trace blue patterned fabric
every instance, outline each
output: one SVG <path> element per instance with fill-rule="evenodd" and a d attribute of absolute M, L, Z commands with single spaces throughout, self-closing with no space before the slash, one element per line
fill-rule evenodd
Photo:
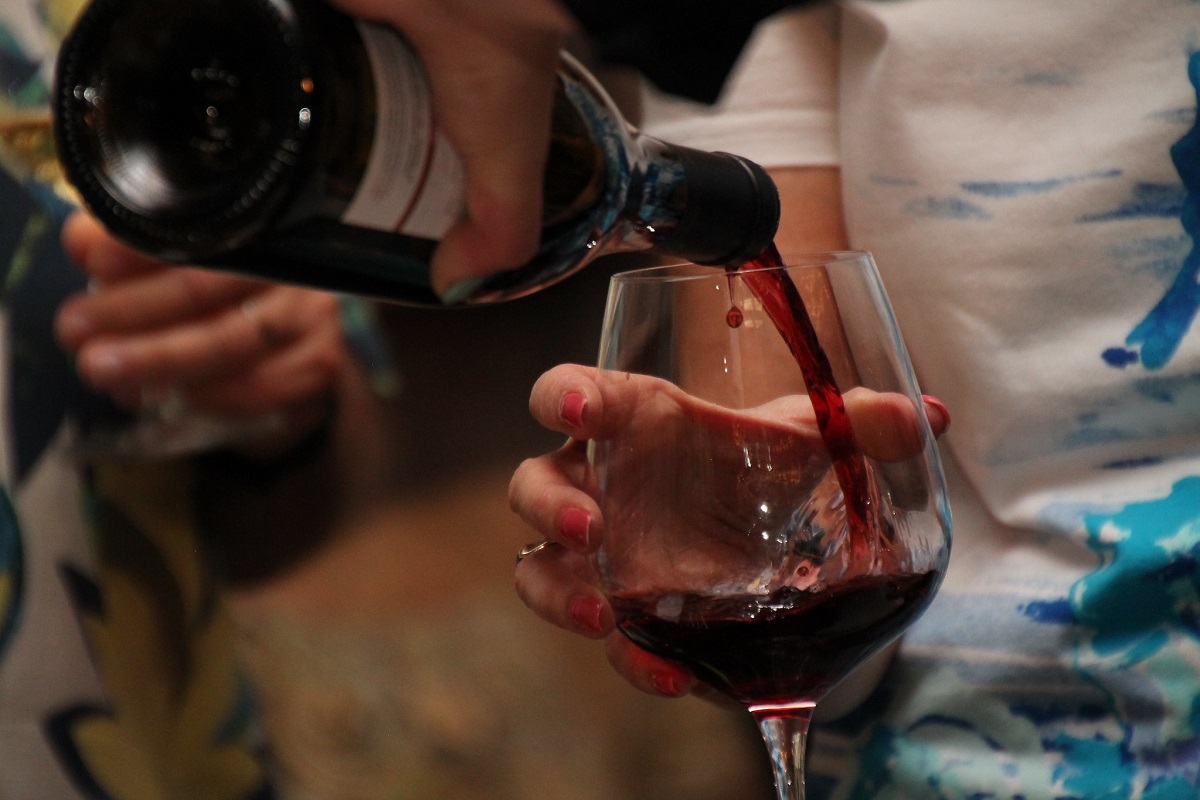
<path fill-rule="evenodd" d="M 187 462 L 81 466 L 67 457 L 68 433 L 117 413 L 104 401 L 86 391 L 77 379 L 69 356 L 56 346 L 52 328 L 55 311 L 67 295 L 85 289 L 85 277 L 69 263 L 58 238 L 68 207 L 48 189 L 0 170 L 0 319 L 3 325 L 0 439 L 0 661 L 0 797 L 9 800 L 173 798 L 261 799 L 271 796 L 254 727 L 253 706 L 235 659 L 231 625 L 219 603 L 195 542 L 191 468 Z M 46 101 L 46 53 L 77 2 L 0 0 L 0 116 L 34 111 Z"/>
<path fill-rule="evenodd" d="M 912 0 L 845 3 L 839 121 L 851 244 L 874 251 L 926 391 L 944 399 L 956 421 L 944 444 L 951 463 L 956 548 L 942 593 L 905 639 L 899 657 L 867 707 L 816 732 L 813 796 L 840 800 L 950 798 L 1175 800 L 1200 796 L 1200 379 L 1200 205 L 1200 3 L 1170 0 L 1066 2 Z"/>

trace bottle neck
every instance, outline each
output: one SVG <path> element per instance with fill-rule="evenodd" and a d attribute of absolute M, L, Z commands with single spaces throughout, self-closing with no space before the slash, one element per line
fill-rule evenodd
<path fill-rule="evenodd" d="M 639 186 L 631 199 L 635 221 L 629 233 L 646 236 L 650 250 L 704 265 L 736 267 L 760 255 L 772 243 L 779 224 L 780 212 L 779 196 L 774 183 L 762 167 L 742 157 L 726 153 L 703 151 L 664 142 L 645 136 L 638 136 L 641 150 L 646 158 Z"/>

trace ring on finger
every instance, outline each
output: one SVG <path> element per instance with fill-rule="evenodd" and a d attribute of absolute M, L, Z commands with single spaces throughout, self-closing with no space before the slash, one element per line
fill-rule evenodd
<path fill-rule="evenodd" d="M 522 560 L 556 543 L 548 539 L 544 539 L 540 541 L 526 545 L 520 549 L 516 557 L 516 564 L 520 564 Z"/>
<path fill-rule="evenodd" d="M 243 301 L 240 305 L 240 311 L 255 328 L 263 345 L 268 348 L 273 348 L 283 343 L 287 337 L 270 321 L 263 315 L 262 302 L 258 297 L 252 297 Z"/>

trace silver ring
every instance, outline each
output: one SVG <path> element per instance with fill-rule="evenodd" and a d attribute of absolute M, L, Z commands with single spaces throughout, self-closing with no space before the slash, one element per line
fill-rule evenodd
<path fill-rule="evenodd" d="M 540 551 L 554 543 L 548 539 L 544 539 L 535 543 L 528 544 L 520 549 L 516 557 L 516 564 L 520 564 L 523 559 Z"/>
<path fill-rule="evenodd" d="M 263 346 L 269 349 L 274 349 L 286 341 L 286 335 L 278 329 L 278 327 L 264 316 L 262 308 L 263 304 L 259 296 L 252 296 L 242 301 L 239 307 L 239 311 L 254 327 Z"/>

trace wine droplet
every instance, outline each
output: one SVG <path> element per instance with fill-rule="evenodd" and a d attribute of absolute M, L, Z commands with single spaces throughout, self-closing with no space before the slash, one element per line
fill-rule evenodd
<path fill-rule="evenodd" d="M 731 328 L 738 328 L 744 323 L 744 315 L 740 308 L 736 305 L 732 305 L 728 311 L 726 317 L 726 323 Z"/>
<path fill-rule="evenodd" d="M 737 303 L 735 288 L 735 280 L 737 272 L 736 268 L 726 268 L 725 273 L 726 281 L 730 298 L 731 304 L 726 316 L 726 322 L 729 328 L 734 329 L 738 328 L 744 323 L 744 315 Z"/>

